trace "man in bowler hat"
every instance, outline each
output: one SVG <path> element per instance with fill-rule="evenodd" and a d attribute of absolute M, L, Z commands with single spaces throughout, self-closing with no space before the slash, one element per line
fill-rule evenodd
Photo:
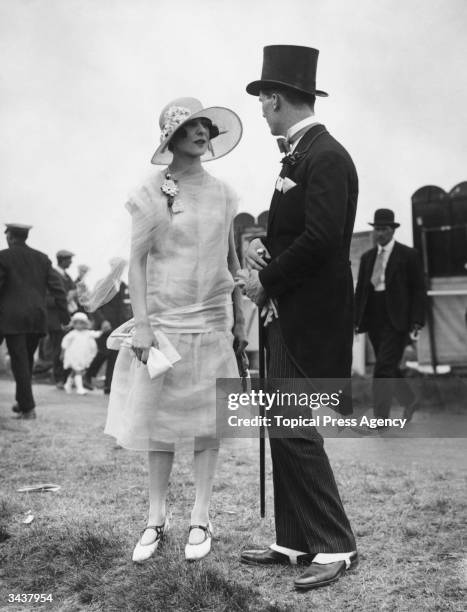
<path fill-rule="evenodd" d="M 247 295 L 259 305 L 273 302 L 277 307 L 278 316 L 266 328 L 268 379 L 350 379 L 353 335 L 353 286 L 349 253 L 358 197 L 358 177 L 350 155 L 316 118 L 314 112 L 315 97 L 328 95 L 315 87 L 318 49 L 285 45 L 265 46 L 261 79 L 248 84 L 246 92 L 259 98 L 263 113 L 273 136 L 282 136 L 283 150 L 288 153 L 282 160 L 282 170 L 277 180 L 270 207 L 266 240 L 254 239 L 247 250 L 247 262 L 252 270 L 246 285 Z M 342 504 L 330 464 L 323 447 L 323 439 L 315 428 L 309 427 L 296 438 L 269 436 L 273 467 L 276 542 L 264 550 L 243 551 L 241 559 L 244 563 L 263 565 L 295 563 L 306 564 L 308 568 L 294 582 L 296 589 L 307 590 L 332 583 L 358 564 L 355 539 Z"/>
<path fill-rule="evenodd" d="M 11 367 L 16 383 L 16 403 L 12 410 L 18 414 L 18 418 L 31 419 L 36 417 L 31 381 L 32 375 L 33 357 L 40 338 L 47 333 L 46 291 L 51 294 L 63 324 L 67 324 L 69 320 L 66 295 L 60 280 L 53 270 L 49 258 L 43 253 L 29 247 L 26 242 L 31 226 L 16 224 L 7 224 L 5 233 L 9 248 L 0 251 L 0 335 L 5 338 L 11 362 Z"/>
<path fill-rule="evenodd" d="M 404 408 L 404 417 L 410 421 L 417 404 L 417 398 L 403 377 L 399 366 L 410 335 L 415 339 L 425 320 L 425 304 L 426 296 L 423 272 L 420 260 L 416 250 L 394 240 L 395 229 L 401 224 L 395 222 L 394 213 L 391 209 L 379 209 L 375 211 L 373 224 L 376 246 L 363 254 L 361 258 L 356 293 L 356 333 L 368 332 L 376 357 L 373 378 L 374 413 L 376 417 L 388 418 L 392 399 L 395 395 Z"/>

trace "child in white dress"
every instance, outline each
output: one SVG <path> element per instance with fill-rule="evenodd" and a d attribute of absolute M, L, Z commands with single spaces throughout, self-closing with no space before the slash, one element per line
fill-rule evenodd
<path fill-rule="evenodd" d="M 74 385 L 78 394 L 83 395 L 87 393 L 83 386 L 82 377 L 84 372 L 89 366 L 97 352 L 97 347 L 96 340 L 102 333 L 102 331 L 94 331 L 89 329 L 90 323 L 88 318 L 83 312 L 76 312 L 71 319 L 73 329 L 64 336 L 61 344 L 63 351 L 63 360 L 65 369 L 72 369 L 65 384 L 65 392 L 71 393 Z"/>

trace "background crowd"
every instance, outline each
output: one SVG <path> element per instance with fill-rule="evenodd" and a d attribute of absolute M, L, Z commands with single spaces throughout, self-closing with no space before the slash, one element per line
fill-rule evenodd
<path fill-rule="evenodd" d="M 80 395 L 94 389 L 93 380 L 105 364 L 104 394 L 109 393 L 117 352 L 109 350 L 106 345 L 107 338 L 113 330 L 132 316 L 128 288 L 125 282 L 116 279 L 112 298 L 93 312 L 86 312 L 83 296 L 87 295 L 86 277 L 90 269 L 87 265 L 77 265 L 78 274 L 73 278 L 68 271 L 73 263 L 74 253 L 66 249 L 60 249 L 55 255 L 54 265 L 46 254 L 29 247 L 27 241 L 31 226 L 19 224 L 7 224 L 5 232 L 8 248 L 0 251 L 0 289 L 2 293 L 0 332 L 0 341 L 5 340 L 10 362 L 10 367 L 17 383 L 16 401 L 12 408 L 19 418 L 35 418 L 35 406 L 31 383 L 33 377 L 54 385 L 60 390 L 71 392 L 75 389 Z M 119 259 L 118 265 L 122 267 L 127 263 Z M 116 266 L 116 262 L 111 260 L 110 265 Z"/>

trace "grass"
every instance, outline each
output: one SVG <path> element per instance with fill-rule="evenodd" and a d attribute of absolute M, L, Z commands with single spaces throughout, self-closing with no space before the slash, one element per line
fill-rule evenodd
<path fill-rule="evenodd" d="M 2 379 L 0 386 L 1 467 L 3 483 L 0 499 L 0 610 L 30 610 L 162 612 L 224 612 L 385 611 L 464 610 L 466 564 L 462 556 L 464 540 L 465 452 L 463 439 L 408 439 L 398 438 L 330 439 L 325 441 L 344 502 L 355 530 L 361 558 L 360 568 L 331 587 L 299 594 L 291 586 L 300 568 L 256 568 L 238 563 L 240 549 L 274 541 L 271 477 L 268 473 L 266 520 L 259 519 L 256 441 L 245 441 L 222 448 L 212 505 L 212 520 L 215 529 L 212 554 L 200 563 L 187 564 L 182 557 L 194 494 L 190 453 L 176 456 L 169 496 L 173 528 L 157 556 L 142 567 L 131 564 L 131 551 L 144 524 L 147 506 L 145 454 L 126 452 L 102 434 L 106 402 L 100 394 L 85 397 L 67 396 L 49 386 L 36 386 L 38 420 L 21 422 L 10 419 L 11 382 Z M 52 593 L 54 602 L 44 604 L 7 604 L 8 593 Z M 18 487 L 41 482 L 54 482 L 62 486 L 56 493 L 17 493 Z M 21 522 L 28 510 L 36 517 L 29 526 Z"/>

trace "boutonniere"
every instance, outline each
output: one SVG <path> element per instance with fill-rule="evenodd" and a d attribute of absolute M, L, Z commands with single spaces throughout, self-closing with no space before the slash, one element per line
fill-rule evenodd
<path fill-rule="evenodd" d="M 285 155 L 281 160 L 281 164 L 286 167 L 293 167 L 298 164 L 300 160 L 304 157 L 305 153 L 300 153 L 296 152 L 298 153 L 293 153 Z"/>
<path fill-rule="evenodd" d="M 167 196 L 167 200 L 168 208 L 171 214 L 182 212 L 181 206 L 174 205 L 175 198 L 179 193 L 179 188 L 176 179 L 172 178 L 171 174 L 167 171 L 165 175 L 165 179 L 161 187 L 161 191 Z"/>

